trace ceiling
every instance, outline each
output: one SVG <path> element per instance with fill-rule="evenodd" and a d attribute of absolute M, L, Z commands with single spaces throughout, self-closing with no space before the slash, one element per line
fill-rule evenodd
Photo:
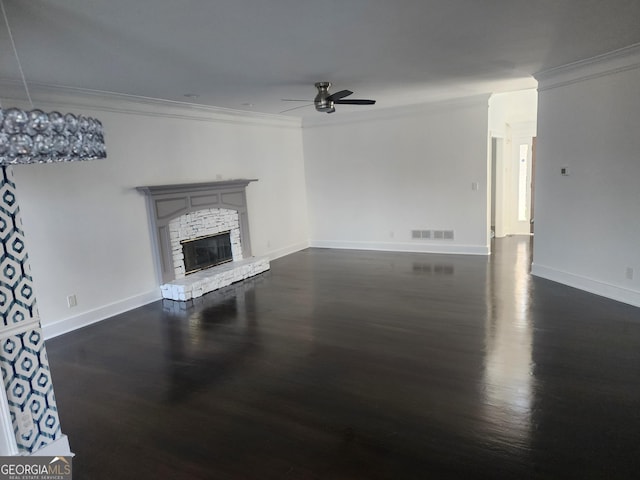
<path fill-rule="evenodd" d="M 353 98 L 374 98 L 379 102 L 373 107 L 338 106 L 338 113 L 364 109 L 375 109 L 492 92 L 501 92 L 535 87 L 532 73 L 587 58 L 640 42 L 640 0 L 370 0 L 48 0 L 3 0 L 27 81 L 36 88 L 38 84 L 87 89 L 273 114 L 305 103 L 282 102 L 282 98 L 312 99 L 315 94 L 314 81 L 332 81 L 334 90 L 353 89 Z M 5 80 L 18 80 L 19 71 L 12 52 L 6 28 L 0 26 L 0 77 Z M 311 106 L 284 113 L 297 116 L 320 115 Z"/>

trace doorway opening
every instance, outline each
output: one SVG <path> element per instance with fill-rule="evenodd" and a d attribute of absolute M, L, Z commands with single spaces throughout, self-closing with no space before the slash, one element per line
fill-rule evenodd
<path fill-rule="evenodd" d="M 526 90 L 525 91 L 494 95 L 490 101 L 489 115 L 490 135 L 490 159 L 489 163 L 490 185 L 490 238 L 498 238 L 514 235 L 532 235 L 534 230 L 535 164 L 535 152 L 537 109 L 537 90 Z"/>

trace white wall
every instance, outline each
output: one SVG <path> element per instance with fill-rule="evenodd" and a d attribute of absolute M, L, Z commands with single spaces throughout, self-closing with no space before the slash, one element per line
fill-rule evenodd
<path fill-rule="evenodd" d="M 388 250 L 488 254 L 487 167 L 488 95 L 458 101 L 379 111 L 371 114 L 321 117 L 311 125 L 305 124 L 303 132 L 310 225 L 310 237 L 312 246 Z M 415 229 L 455 230 L 455 241 L 412 240 L 410 231 Z M 472 183 L 478 183 L 478 190 L 472 190 Z"/>
<path fill-rule="evenodd" d="M 108 159 L 83 163 L 14 166 L 20 203 L 42 325 L 46 334 L 50 336 L 109 316 L 159 298 L 159 286 L 152 256 L 150 235 L 144 196 L 135 190 L 135 186 L 201 182 L 219 179 L 258 178 L 247 187 L 248 205 L 253 254 L 276 257 L 307 247 L 308 239 L 302 139 L 299 122 L 261 117 L 240 116 L 198 109 L 161 105 L 142 105 L 101 101 L 97 107 L 89 108 L 52 104 L 45 105 L 47 110 L 71 111 L 98 117 L 105 126 Z M 69 294 L 77 294 L 78 306 L 71 309 L 66 305 Z"/>
<path fill-rule="evenodd" d="M 557 281 L 632 304 L 640 306 L 640 136 L 637 129 L 640 124 L 640 49 L 636 48 L 541 74 L 538 122 L 536 225 L 533 273 Z M 569 167 L 569 176 L 561 176 L 561 167 Z M 627 278 L 627 268 L 634 269 L 633 279 Z"/>

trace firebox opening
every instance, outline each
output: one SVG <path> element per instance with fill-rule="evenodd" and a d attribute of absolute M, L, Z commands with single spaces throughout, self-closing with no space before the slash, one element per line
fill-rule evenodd
<path fill-rule="evenodd" d="M 191 273 L 224 263 L 229 262 L 233 260 L 232 254 L 230 232 L 228 231 L 219 234 L 181 242 L 184 258 L 185 270 L 185 274 Z"/>

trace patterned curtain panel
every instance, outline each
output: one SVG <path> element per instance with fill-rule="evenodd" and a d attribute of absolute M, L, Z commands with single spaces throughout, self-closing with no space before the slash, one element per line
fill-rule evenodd
<path fill-rule="evenodd" d="M 20 453 L 32 453 L 61 437 L 61 431 L 44 341 L 38 318 L 28 259 L 12 171 L 10 167 L 2 167 L 0 183 L 0 243 L 1 249 L 0 272 L 0 311 L 2 318 L 0 329 L 0 367 L 17 445 Z"/>

